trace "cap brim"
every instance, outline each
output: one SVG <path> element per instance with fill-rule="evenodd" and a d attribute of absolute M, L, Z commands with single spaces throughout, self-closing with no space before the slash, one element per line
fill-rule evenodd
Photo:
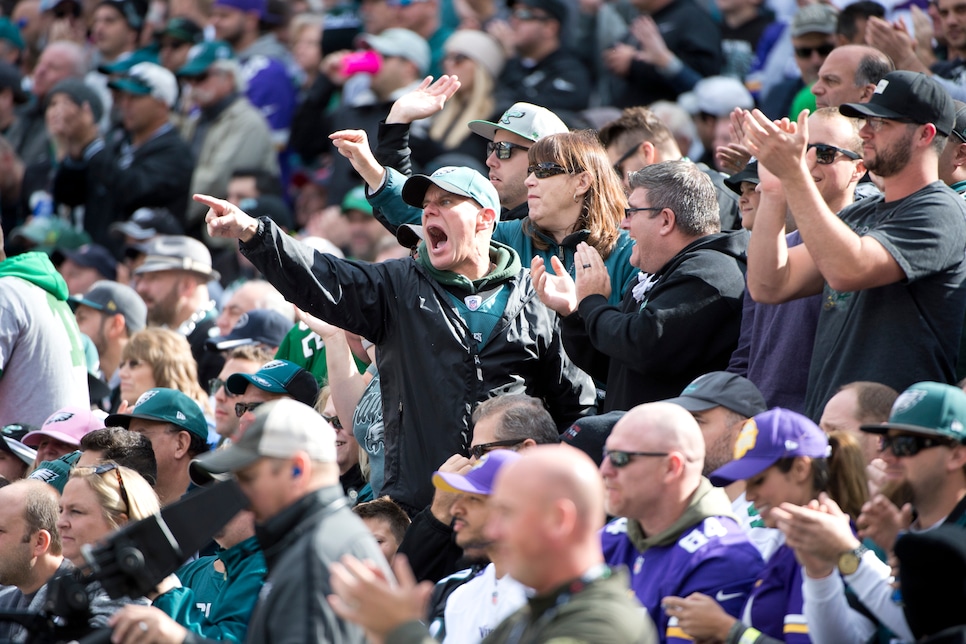
<path fill-rule="evenodd" d="M 117 427 L 128 428 L 131 420 L 135 418 L 157 422 L 169 422 L 169 420 L 164 418 L 143 414 L 113 414 L 105 417 L 105 425 L 108 427 L 116 426 Z"/>
<path fill-rule="evenodd" d="M 206 340 L 205 345 L 207 349 L 211 350 L 222 351 L 258 343 L 257 339 L 249 338 L 242 338 L 232 339 L 228 336 L 222 336 L 212 339 Z"/>
<path fill-rule="evenodd" d="M 463 189 L 443 180 L 439 177 L 435 178 L 425 175 L 414 175 L 407 180 L 403 186 L 402 195 L 403 201 L 412 206 L 421 209 L 423 208 L 423 199 L 430 186 L 435 186 L 447 192 L 469 198 L 475 200 L 477 198 L 470 194 Z"/>
<path fill-rule="evenodd" d="M 189 476 L 192 482 L 196 485 L 203 487 L 210 485 L 214 483 L 229 480 L 232 476 L 228 473 L 222 473 L 212 472 L 208 470 L 202 465 L 193 460 L 189 464 Z"/>
<path fill-rule="evenodd" d="M 888 119 L 904 119 L 908 117 L 878 105 L 869 103 L 846 103 L 839 106 L 839 110 L 842 115 L 847 117 L 856 118 L 876 117 Z"/>
<path fill-rule="evenodd" d="M 721 405 L 715 402 L 709 401 L 688 396 L 680 396 L 675 398 L 665 400 L 664 402 L 675 404 L 685 409 L 690 412 L 698 412 L 705 411 Z"/>
<path fill-rule="evenodd" d="M 134 271 L 134 275 L 138 275 L 151 272 L 172 271 L 181 271 L 194 273 L 205 277 L 212 281 L 216 281 L 220 280 L 220 273 L 212 268 L 209 272 L 198 270 L 192 270 L 186 269 L 179 261 L 172 259 L 171 261 L 157 260 L 147 260 Z"/>
<path fill-rule="evenodd" d="M 147 96 L 151 94 L 151 88 L 145 86 L 130 79 L 121 78 L 109 82 L 107 87 L 123 92 L 135 95 L 143 96 Z"/>
<path fill-rule="evenodd" d="M 145 229 L 131 222 L 121 222 L 110 225 L 110 232 L 119 232 L 127 236 L 131 237 L 140 241 L 144 241 L 154 237 L 158 232 L 154 229 Z"/>
<path fill-rule="evenodd" d="M 36 459 L 36 450 L 33 449 L 14 439 L 4 436 L 3 439 L 6 449 L 15 456 L 28 465 L 32 465 Z"/>
<path fill-rule="evenodd" d="M 21 442 L 28 447 L 33 447 L 38 446 L 42 436 L 49 437 L 76 447 L 79 445 L 79 439 L 70 435 L 55 431 L 47 430 L 39 430 L 25 435 Z"/>
<path fill-rule="evenodd" d="M 198 64 L 189 62 L 176 72 L 176 77 L 195 77 L 204 74 L 210 66 L 210 63 Z"/>
<path fill-rule="evenodd" d="M 482 489 L 475 486 L 462 475 L 455 473 L 446 473 L 437 471 L 433 474 L 432 483 L 436 488 L 446 492 L 462 494 L 464 493 L 484 495 L 490 495 L 492 491 Z"/>
<path fill-rule="evenodd" d="M 767 457 L 746 457 L 726 464 L 713 472 L 708 477 L 714 486 L 722 487 L 740 480 L 745 480 L 756 476 L 774 464 L 778 459 Z"/>
<path fill-rule="evenodd" d="M 947 437 L 950 435 L 932 428 L 898 423 L 887 423 L 880 424 L 865 424 L 860 426 L 860 430 L 867 433 L 877 434 L 882 435 L 887 433 L 890 429 L 925 435 Z"/>
<path fill-rule="evenodd" d="M 76 295 L 68 298 L 67 302 L 73 311 L 76 311 L 77 307 L 83 305 L 98 311 L 103 311 L 105 306 L 86 299 L 80 295 Z"/>
<path fill-rule="evenodd" d="M 195 459 L 191 464 L 211 474 L 223 474 L 237 471 L 250 465 L 262 457 L 256 452 L 242 448 L 235 444 L 227 448 L 204 454 Z"/>
<path fill-rule="evenodd" d="M 409 224 L 404 224 L 397 227 L 396 237 L 398 242 L 403 246 L 407 248 L 412 248 L 417 247 L 422 239 L 424 238 L 423 227 L 419 225 Z"/>

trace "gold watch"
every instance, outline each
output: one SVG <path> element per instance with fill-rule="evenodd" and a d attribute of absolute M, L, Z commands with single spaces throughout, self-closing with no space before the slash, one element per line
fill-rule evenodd
<path fill-rule="evenodd" d="M 843 553 L 839 555 L 837 566 L 839 571 L 843 575 L 849 575 L 855 573 L 859 566 L 862 556 L 870 549 L 860 544 L 857 548 Z"/>

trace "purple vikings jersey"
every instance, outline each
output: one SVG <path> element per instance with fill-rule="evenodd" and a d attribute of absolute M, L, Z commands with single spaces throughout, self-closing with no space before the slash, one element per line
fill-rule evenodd
<path fill-rule="evenodd" d="M 287 140 L 296 102 L 296 86 L 281 62 L 261 55 L 255 55 L 243 61 L 242 65 L 247 87 L 246 97 L 263 115 L 271 128 L 274 142 L 284 144 Z"/>
<path fill-rule="evenodd" d="M 743 612 L 743 622 L 750 625 L 764 634 L 790 644 L 807 644 L 811 641 L 803 612 L 802 574 L 800 564 L 796 561 L 793 549 L 783 544 L 770 558 L 755 584 L 748 599 L 748 603 Z"/>
<path fill-rule="evenodd" d="M 673 644 L 693 641 L 677 625 L 676 618 L 669 618 L 661 607 L 661 600 L 667 596 L 685 597 L 696 592 L 711 596 L 732 616 L 739 617 L 750 591 L 763 566 L 761 556 L 744 531 L 733 519 L 726 517 L 708 517 L 695 526 L 685 530 L 674 544 L 649 548 L 644 554 L 636 549 L 626 534 L 627 518 L 619 518 L 606 525 L 600 533 L 605 561 L 612 566 L 626 566 L 630 575 L 630 587 L 651 616 L 663 643 Z"/>

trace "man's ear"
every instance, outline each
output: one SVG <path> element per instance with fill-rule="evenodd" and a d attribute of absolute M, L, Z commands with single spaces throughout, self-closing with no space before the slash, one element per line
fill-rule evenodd
<path fill-rule="evenodd" d="M 497 218 L 497 212 L 491 208 L 483 208 L 478 215 L 476 231 L 479 232 L 487 230 L 493 231 L 495 227 L 495 223 Z"/>
<path fill-rule="evenodd" d="M 657 215 L 662 219 L 659 233 L 662 237 L 671 234 L 676 228 L 676 214 L 669 208 L 665 208 Z"/>
<path fill-rule="evenodd" d="M 966 165 L 966 143 L 962 142 L 957 145 L 956 149 L 956 153 L 954 159 L 954 164 L 957 168 Z M 956 134 L 951 134 L 950 137 L 956 140 L 959 140 Z"/>
<path fill-rule="evenodd" d="M 861 91 L 861 96 L 858 102 L 863 103 L 868 102 L 873 94 L 877 84 L 867 83 L 869 84 L 864 85 Z"/>

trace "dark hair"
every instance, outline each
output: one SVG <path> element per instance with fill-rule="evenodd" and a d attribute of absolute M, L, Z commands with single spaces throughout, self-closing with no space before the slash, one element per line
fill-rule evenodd
<path fill-rule="evenodd" d="M 253 361 L 261 365 L 271 361 L 274 357 L 276 351 L 268 349 L 265 345 L 259 344 L 253 344 L 249 345 L 245 345 L 229 350 L 226 356 L 226 361 L 235 359 Z"/>
<path fill-rule="evenodd" d="M 878 424 L 888 421 L 892 406 L 898 396 L 898 392 L 889 386 L 880 383 L 865 381 L 857 381 L 843 386 L 840 391 L 851 389 L 855 391 L 857 402 L 856 419 L 863 424 Z"/>
<path fill-rule="evenodd" d="M 513 440 L 517 439 L 521 442 L 527 439 L 532 439 L 538 444 L 552 444 L 560 442 L 559 433 L 555 423 L 540 399 L 524 394 L 506 394 L 488 399 L 477 406 L 472 415 L 474 425 L 486 417 L 500 415 L 500 422 L 495 433 L 498 440 Z"/>
<path fill-rule="evenodd" d="M 873 16 L 881 18 L 885 17 L 885 7 L 879 3 L 871 0 L 861 0 L 852 3 L 843 8 L 838 15 L 836 27 L 836 34 L 840 35 L 850 42 L 854 40 L 858 32 L 858 28 L 857 19 L 862 18 L 866 19 Z"/>
<path fill-rule="evenodd" d="M 242 168 L 231 171 L 231 179 L 252 177 L 255 181 L 255 186 L 260 196 L 268 195 L 272 195 L 281 197 L 283 192 L 280 180 L 275 174 L 260 168 Z"/>
<path fill-rule="evenodd" d="M 857 440 L 852 434 L 837 431 L 829 433 L 829 444 L 831 448 L 831 455 L 827 458 L 811 458 L 812 485 L 816 496 L 821 492 L 826 492 L 853 520 L 857 519 L 863 505 L 868 499 L 868 487 L 864 456 Z M 778 460 L 775 465 L 781 473 L 787 473 L 791 470 L 796 459 L 801 457 L 789 457 Z"/>
<path fill-rule="evenodd" d="M 870 51 L 866 55 L 862 57 L 856 69 L 855 76 L 855 87 L 861 87 L 868 84 L 877 84 L 887 74 L 895 70 L 895 65 L 889 56 L 878 50 L 873 50 L 869 47 Z"/>
<path fill-rule="evenodd" d="M 648 198 L 652 206 L 659 206 L 668 208 L 674 212 L 677 226 L 688 236 L 695 237 L 720 232 L 721 227 L 717 195 L 711 179 L 696 165 L 688 160 L 676 160 L 652 164 L 628 175 L 631 190 L 642 188 L 648 191 Z"/>
<path fill-rule="evenodd" d="M 207 452 L 210 451 L 210 446 L 207 441 L 207 437 L 203 438 L 194 433 L 172 424 L 172 428 L 178 431 L 188 431 L 190 438 L 190 442 L 188 452 L 190 456 L 194 457 Z"/>
<path fill-rule="evenodd" d="M 154 486 L 157 480 L 157 464 L 155 454 L 149 439 L 142 434 L 120 427 L 108 427 L 92 431 L 82 437 L 80 443 L 80 449 L 84 451 L 91 450 L 101 452 L 101 461 L 113 461 L 135 471 L 143 477 L 150 485 Z"/>
<path fill-rule="evenodd" d="M 383 519 L 388 523 L 391 531 L 398 544 L 402 542 L 411 521 L 409 517 L 403 509 L 388 496 L 384 496 L 357 505 L 351 509 L 362 519 L 368 519 L 372 518 Z"/>

